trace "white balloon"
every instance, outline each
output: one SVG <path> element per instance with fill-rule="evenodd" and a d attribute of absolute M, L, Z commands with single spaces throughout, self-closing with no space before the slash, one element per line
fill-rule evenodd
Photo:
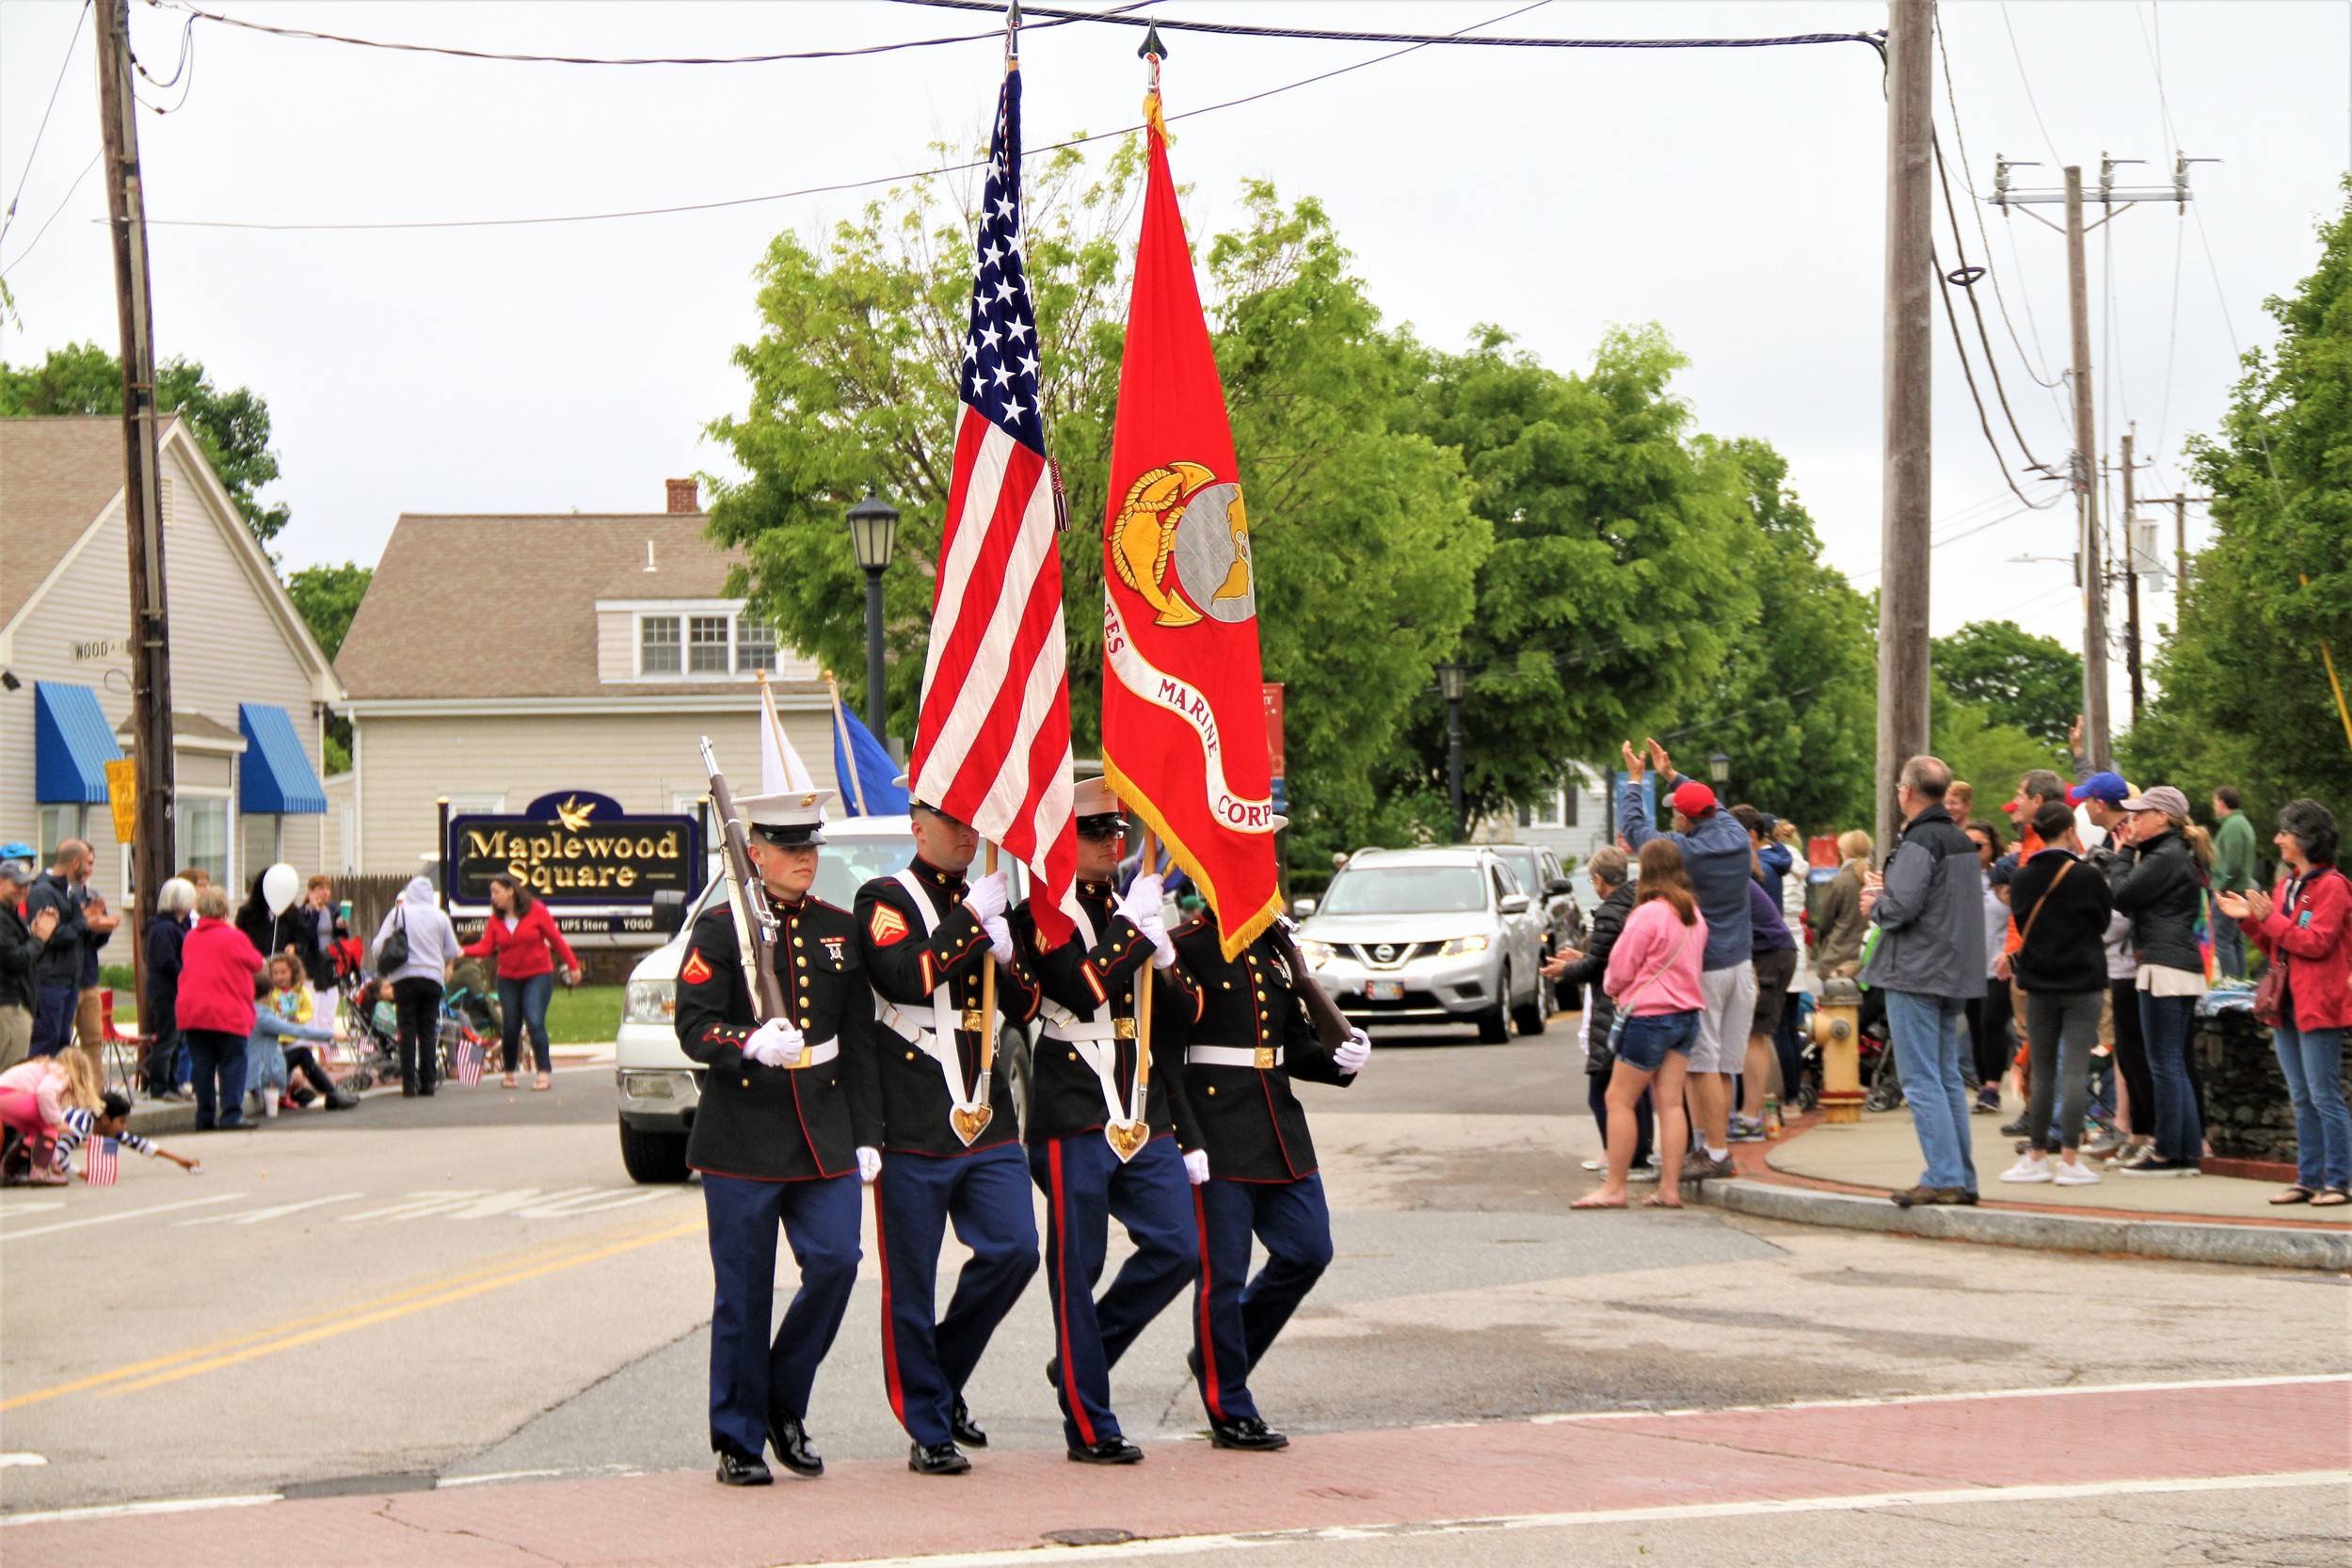
<path fill-rule="evenodd" d="M 269 867 L 263 877 L 263 891 L 265 902 L 273 917 L 280 915 L 295 904 L 301 894 L 303 884 L 301 875 L 293 865 L 281 862 Z"/>

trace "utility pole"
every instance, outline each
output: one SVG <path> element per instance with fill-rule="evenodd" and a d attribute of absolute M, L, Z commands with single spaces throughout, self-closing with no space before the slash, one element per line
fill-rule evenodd
<path fill-rule="evenodd" d="M 2035 165 L 1996 156 L 1992 202 L 2007 215 L 2016 208 L 2056 230 L 2061 227 L 2031 211 L 2034 204 L 2064 204 L 2068 261 L 2075 442 L 2069 468 L 2078 503 L 2079 577 L 2084 593 L 2084 714 L 2088 758 L 2097 771 L 2112 769 L 2107 677 L 2106 589 L 2099 520 L 2097 478 L 2100 461 L 2090 376 L 2088 306 L 2085 245 L 2087 233 L 2140 201 L 2170 200 L 2183 215 L 2190 199 L 2189 166 L 2215 159 L 2192 158 L 2176 151 L 2171 182 L 2167 185 L 2119 189 L 2114 182 L 2117 168 L 2142 160 L 2115 158 L 2103 152 L 2096 198 L 2086 198 L 2080 165 L 2065 166 L 2063 189 L 2012 189 L 2010 170 Z M 2085 224 L 2086 200 L 2095 200 L 2106 212 L 2096 223 Z M 2129 656 L 2135 672 L 2135 706 L 2137 699 L 2136 640 Z"/>
<path fill-rule="evenodd" d="M 2084 646 L 2086 740 L 2093 771 L 2111 769 L 2104 580 L 2099 526 L 2096 466 L 2098 447 L 2092 392 L 2082 172 L 2078 164 L 2064 168 L 2075 439 L 2072 468 L 2078 502 L 2078 537 L 2085 599 Z"/>
<path fill-rule="evenodd" d="M 2126 664 L 2133 723 L 2136 725 L 2144 699 L 2140 603 L 2140 555 L 2136 546 L 2136 516 L 2134 502 L 2134 455 L 2136 425 L 2120 437 L 2120 470 L 2123 550 L 2126 589 Z"/>
<path fill-rule="evenodd" d="M 129 0 L 99 0 L 93 8 L 110 236 L 112 240 L 120 344 L 131 634 L 132 691 L 136 793 L 131 899 L 141 916 L 153 909 L 152 894 L 172 872 L 174 861 L 174 761 L 149 254 L 127 23 Z M 133 919 L 135 966 L 143 967 L 143 918 Z"/>
<path fill-rule="evenodd" d="M 1931 184 L 1933 9 L 1930 0 L 1890 0 L 1887 33 L 1887 175 L 1882 379 L 1882 571 L 1879 649 L 1875 842 L 1883 856 L 1902 821 L 1896 795 L 1900 769 L 1909 757 L 1928 750 L 1929 731 L 1929 650 L 1932 306 Z"/>

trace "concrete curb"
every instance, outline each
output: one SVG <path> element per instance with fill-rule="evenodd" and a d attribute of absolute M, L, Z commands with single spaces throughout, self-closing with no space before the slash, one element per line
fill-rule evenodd
<path fill-rule="evenodd" d="M 1740 1179 L 1701 1183 L 1699 1200 L 1738 1213 L 1785 1222 L 2034 1249 L 2117 1254 L 2257 1267 L 2352 1271 L 2352 1231 L 2167 1220 L 2134 1220 L 1968 1207 L 1899 1208 L 1886 1198 L 1827 1192 Z"/>

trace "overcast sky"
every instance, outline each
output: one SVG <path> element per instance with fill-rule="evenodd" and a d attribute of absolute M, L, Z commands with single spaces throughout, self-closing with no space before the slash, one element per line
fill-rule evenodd
<path fill-rule="evenodd" d="M 1878 563 L 1884 117 L 1878 57 L 1862 44 L 1654 53 L 1431 48 L 1177 125 L 1174 156 L 1196 237 L 1232 220 L 1245 178 L 1323 200 L 1384 312 L 1445 347 L 1495 320 L 1552 365 L 1578 368 L 1609 324 L 1659 321 L 1693 362 L 1679 385 L 1704 429 L 1772 440 L 1837 564 L 1867 589 Z M 294 520 L 277 546 L 288 566 L 376 557 L 400 511 L 659 510 L 664 476 L 727 467 L 700 427 L 744 398 L 728 354 L 757 329 L 750 269 L 776 231 L 820 232 L 868 198 L 853 191 L 670 216 L 511 228 L 312 233 L 158 226 L 152 239 L 157 344 L 268 398 Z M 561 215 L 753 196 L 924 168 L 932 140 L 983 136 L 999 65 L 988 40 L 845 60 L 632 69 L 481 62 L 282 39 L 198 22 L 192 64 L 139 125 L 152 217 L 296 224 Z M 2341 2 L 1947 4 L 1942 12 L 1959 125 L 1939 67 L 1935 109 L 1954 171 L 1988 192 L 1995 152 L 2041 161 L 2019 184 L 2057 183 L 2056 162 L 2142 157 L 2118 183 L 2168 181 L 2174 151 L 2224 161 L 2194 169 L 2194 208 L 2140 205 L 2091 237 L 2094 366 L 2107 456 L 2130 422 L 2157 464 L 2141 493 L 2177 494 L 2183 440 L 2216 425 L 2241 348 L 2272 337 L 2261 302 L 2307 275 L 2352 141 L 2352 7 Z M 0 0 L 0 180 L 21 207 L 0 250 L 22 320 L 0 330 L 0 357 L 21 363 L 76 338 L 116 345 L 88 24 L 79 0 Z M 208 3 L 208 8 L 286 26 L 488 50 L 588 55 L 725 55 L 984 32 L 986 19 L 872 0 L 778 4 Z M 1937 317 L 1934 628 L 2001 616 L 2078 642 L 2081 609 L 2067 565 L 2010 561 L 2071 553 L 2070 508 L 2017 515 Z M 1989 257 L 1960 188 L 1967 258 L 1992 264 L 2024 352 L 1979 283 L 2008 394 L 2037 458 L 2062 465 L 2072 436 L 2054 381 L 2066 355 L 2064 239 L 2028 217 L 1985 213 Z M 1554 0 L 1492 30 L 1564 37 L 1752 35 L 1882 27 L 1883 6 L 1827 0 L 1718 5 Z M 1080 24 L 1035 33 L 1024 46 L 1030 141 L 1132 123 L 1143 82 L 1131 29 Z M 1169 34 L 1171 112 L 1273 88 L 1388 52 L 1380 45 Z M 1309 26 L 1449 31 L 1511 13 L 1515 0 L 1163 0 L 1165 15 Z M 155 77 L 172 80 L 184 16 L 136 4 L 134 46 Z M 509 573 L 528 591 L 527 561 L 451 564 Z M 38 149 L 34 134 L 62 64 L 64 88 Z"/>

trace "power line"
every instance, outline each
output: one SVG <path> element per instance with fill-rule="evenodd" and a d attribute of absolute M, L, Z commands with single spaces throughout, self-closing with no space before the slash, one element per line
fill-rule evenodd
<path fill-rule="evenodd" d="M 83 0 L 82 9 L 76 14 L 66 51 L 17 183 L 15 195 L 11 198 L 4 214 L 0 214 L 0 240 L 4 240 L 13 222 L 36 156 L 64 78 L 78 46 L 82 17 L 88 13 L 91 0 Z"/>
<path fill-rule="evenodd" d="M 24 248 L 16 257 L 0 266 L 0 276 L 12 271 L 31 253 L 78 191 L 81 184 L 99 164 L 103 156 L 103 152 L 94 155 L 75 178 L 59 202 Z"/>
<path fill-rule="evenodd" d="M 1944 28 L 1935 31 L 1950 114 L 1962 173 L 1963 184 L 1971 198 L 1970 209 L 1989 264 L 1992 248 L 1968 158 Z M 2043 376 L 2036 361 L 2046 367 L 2046 355 L 2040 344 L 2037 325 L 2032 321 L 2029 291 L 2022 296 L 2035 341 L 2035 354 L 2029 358 L 2008 312 L 1999 271 L 1988 267 L 1997 306 L 2012 343 L 2032 379 L 2054 392 L 2062 386 L 2062 377 Z M 1946 203 L 1951 203 L 1947 185 Z"/>
<path fill-rule="evenodd" d="M 1971 269 L 1964 248 L 1964 242 L 1939 137 L 1931 136 L 1931 144 L 1947 217 L 1954 235 L 1963 291 L 1969 297 L 1977 333 L 2005 418 L 2030 468 L 2046 470 L 2046 466 L 2035 457 L 2009 404 L 1998 368 L 1997 358 L 1973 288 L 1974 279 L 1964 279 Z M 1939 265 L 1939 277 L 1944 280 L 1946 313 L 1952 313 L 1950 296 L 1951 279 L 1943 275 Z M 1952 325 L 1957 346 L 1960 341 L 1957 319 Z M 1976 392 L 1973 376 L 1969 379 L 1973 397 Z M 1981 421 L 1983 411 L 1980 401 L 1978 407 Z M 1989 274 L 1989 267 L 1978 270 Z"/>
<path fill-rule="evenodd" d="M 1976 383 L 1950 296 L 1952 285 L 1942 270 L 1939 262 L 1936 265 L 1938 286 L 1964 378 L 1979 421 L 1980 428 L 2008 488 L 2029 508 L 2039 509 L 2051 503 L 2036 504 L 2018 487 L 1994 437 Z M 2030 459 L 2030 451 L 2024 455 Z"/>
<path fill-rule="evenodd" d="M 1664 49 L 1778 47 L 1847 42 L 1864 42 L 1883 53 L 1883 34 L 1870 32 L 1798 34 L 1772 37 L 1644 39 L 1582 39 L 1465 36 L 1468 30 L 1450 34 L 1422 34 L 1349 29 L 1321 29 L 1174 20 L 1161 16 L 1132 16 L 1024 6 L 1023 14 L 1128 26 L 1216 35 L 1331 41 L 1523 48 L 1660 50 Z M 1002 12 L 1000 0 L 896 0 L 902 4 L 957 10 Z"/>
<path fill-rule="evenodd" d="M 2003 0 L 2000 10 L 2024 94 L 2054 164 L 2063 162 L 2048 131 L 2032 90 L 2008 10 L 2007 0 Z"/>
<path fill-rule="evenodd" d="M 191 25 L 196 19 L 288 40 L 328 42 L 380 50 L 504 63 L 555 64 L 598 67 L 683 66 L 728 66 L 853 57 L 974 41 L 1002 40 L 1001 26 L 984 32 L 824 50 L 782 52 L 733 56 L 678 56 L 610 57 L 496 52 L 372 39 L 264 24 L 199 8 L 192 5 L 168 5 L 163 0 L 147 0 L 159 8 L 183 9 L 189 13 Z M 1039 27 L 1067 25 L 1066 20 L 1036 24 Z M 985 8 L 1002 13 L 1001 5 Z"/>

